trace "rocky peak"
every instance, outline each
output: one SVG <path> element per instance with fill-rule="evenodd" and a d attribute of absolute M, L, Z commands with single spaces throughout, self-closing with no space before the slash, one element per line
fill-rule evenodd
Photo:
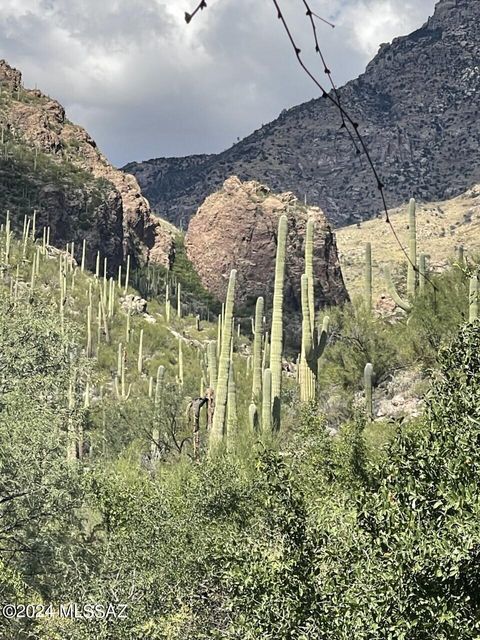
<path fill-rule="evenodd" d="M 59 102 L 45 95 L 41 91 L 25 89 L 21 85 L 21 73 L 8 65 L 5 61 L 0 61 L 0 82 L 7 82 L 11 95 L 7 107 L 1 112 L 2 124 L 7 128 L 14 140 L 18 140 L 46 154 L 58 164 L 69 163 L 98 179 L 107 181 L 118 194 L 120 203 L 123 232 L 120 241 L 124 254 L 131 253 L 140 262 L 150 261 L 169 266 L 174 256 L 174 228 L 166 222 L 153 215 L 148 202 L 141 192 L 135 177 L 120 171 L 113 167 L 99 150 L 94 140 L 83 128 L 68 121 L 65 115 L 65 110 Z"/>
<path fill-rule="evenodd" d="M 480 96 L 480 0 L 441 0 L 436 6 L 433 16 L 419 29 L 382 46 L 363 74 L 340 89 L 342 103 L 356 119 L 385 185 L 388 205 L 392 207 L 402 204 L 412 196 L 425 201 L 446 199 L 459 194 L 480 180 L 480 120 L 477 113 Z M 329 102 L 319 98 L 284 111 L 276 120 L 262 127 L 234 146 L 215 156 L 209 156 L 192 166 L 186 157 L 181 163 L 168 159 L 129 165 L 129 170 L 138 176 L 141 187 L 154 206 L 172 221 L 186 214 L 191 216 L 209 193 L 218 188 L 232 172 L 244 180 L 257 179 L 268 184 L 277 191 L 291 190 L 300 198 L 321 207 L 330 221 L 339 226 L 374 217 L 381 211 L 381 201 L 368 164 L 362 155 L 357 156 L 349 138 L 341 128 L 338 113 Z M 335 60 L 329 62 L 335 73 Z"/>
<path fill-rule="evenodd" d="M 17 91 L 22 85 L 22 76 L 21 72 L 16 69 L 12 67 L 3 59 L 0 62 L 0 82 L 3 86 L 7 86 L 11 91 Z"/>
<path fill-rule="evenodd" d="M 187 254 L 199 275 L 204 287 L 220 300 L 224 299 L 231 269 L 237 268 L 236 303 L 238 310 L 251 310 L 258 296 L 264 296 L 270 307 L 272 303 L 278 220 L 283 213 L 287 215 L 289 228 L 287 241 L 285 303 L 287 311 L 294 311 L 297 316 L 301 306 L 300 295 L 300 280 L 304 270 L 304 241 L 307 221 L 311 216 L 315 221 L 314 250 L 314 268 L 316 292 L 316 309 L 343 302 L 348 298 L 339 265 L 335 237 L 326 221 L 324 214 L 318 207 L 304 207 L 292 192 L 275 194 L 266 186 L 256 181 L 243 182 L 235 175 L 226 180 L 220 190 L 208 196 L 190 222 L 185 240 Z"/>

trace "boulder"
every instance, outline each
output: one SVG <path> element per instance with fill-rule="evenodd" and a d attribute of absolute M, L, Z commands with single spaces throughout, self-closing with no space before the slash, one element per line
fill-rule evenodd
<path fill-rule="evenodd" d="M 142 315 L 146 313 L 147 309 L 147 301 L 139 296 L 131 294 L 128 294 L 120 298 L 120 303 L 121 307 L 126 313 L 130 313 L 132 315 Z"/>
<path fill-rule="evenodd" d="M 313 218 L 315 222 L 314 248 L 315 303 L 317 309 L 330 305 L 340 304 L 348 299 L 338 259 L 335 237 L 322 211 L 317 207 L 306 207 L 291 193 L 274 194 L 269 188 L 255 181 L 242 182 L 235 175 L 226 180 L 220 190 L 206 199 L 190 222 L 185 240 L 187 255 L 200 277 L 203 286 L 219 300 L 224 301 L 230 269 L 237 268 L 236 305 L 237 313 L 246 310 L 250 312 L 258 296 L 266 297 L 267 306 L 271 306 L 273 292 L 278 220 L 284 213 L 288 218 L 288 230 L 284 301 L 286 311 L 299 312 L 301 308 L 300 287 L 301 276 L 304 272 L 304 243 L 307 219 Z"/>

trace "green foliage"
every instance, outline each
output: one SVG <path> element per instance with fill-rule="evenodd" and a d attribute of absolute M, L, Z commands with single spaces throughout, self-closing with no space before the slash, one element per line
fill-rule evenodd
<path fill-rule="evenodd" d="M 147 299 L 165 299 L 166 283 L 170 283 L 170 295 L 172 295 L 172 287 L 175 291 L 177 283 L 181 286 L 183 304 L 192 315 L 200 314 L 204 317 L 210 316 L 214 317 L 221 309 L 221 305 L 203 286 L 198 275 L 194 269 L 186 254 L 183 235 L 178 233 L 175 238 L 175 260 L 171 271 L 160 265 L 150 265 L 136 268 L 132 275 L 133 286 L 138 290 L 140 294 Z"/>
<path fill-rule="evenodd" d="M 86 621 L 65 619 L 0 621 L 1 637 L 30 637 L 42 640 L 129 640 L 135 638 L 158 640 L 350 640 L 431 640 L 471 640 L 480 637 L 479 560 L 480 538 L 478 484 L 480 464 L 480 324 L 476 321 L 457 330 L 468 315 L 468 269 L 463 265 L 434 278 L 435 290 L 427 283 L 413 301 L 408 321 L 377 318 L 362 301 L 330 311 L 331 332 L 321 369 L 322 399 L 300 405 L 295 377 L 283 375 L 281 432 L 271 435 L 271 371 L 266 363 L 262 403 L 252 409 L 262 413 L 263 433 L 247 423 L 253 377 L 242 351 L 248 341 L 236 338 L 231 353 L 232 281 L 225 310 L 217 399 L 223 411 L 216 435 L 223 433 L 229 372 L 236 369 L 235 447 L 222 447 L 217 456 L 192 458 L 192 426 L 185 412 L 188 400 L 198 395 L 207 347 L 213 380 L 216 328 L 205 321 L 200 333 L 190 315 L 166 324 L 156 299 L 149 302 L 150 319 L 133 315 L 124 364 L 132 395 L 118 403 L 111 384 L 118 360 L 118 342 L 124 342 L 126 315 L 116 304 L 108 323 L 108 335 L 96 316 L 102 283 L 77 270 L 74 296 L 72 271 L 66 270 L 63 326 L 59 319 L 58 262 L 42 255 L 34 293 L 29 290 L 29 275 L 36 248 L 28 241 L 23 262 L 21 246 L 14 242 L 2 273 L 0 311 L 0 591 L 3 601 L 127 603 L 127 619 Z M 377 384 L 397 369 L 419 364 L 432 368 L 433 381 L 422 418 L 400 424 L 372 422 L 353 408 L 337 433 L 322 411 L 324 398 L 339 389 L 350 399 L 361 390 L 365 363 L 374 362 Z M 92 290 L 93 357 L 83 357 L 89 284 Z M 66 459 L 72 431 L 88 445 L 83 460 Z M 185 360 L 183 387 L 174 382 L 179 363 L 178 340 Z M 201 450 L 206 451 L 208 434 L 201 420 Z M 144 336 L 141 372 L 137 362 L 140 336 Z M 161 392 L 154 394 L 154 380 L 160 366 Z M 91 394 L 88 408 L 82 402 L 87 380 Z M 15 282 L 21 286 L 17 296 L 4 294 Z M 312 298 L 304 279 L 304 301 Z M 312 326 L 310 304 L 303 315 Z"/>
<path fill-rule="evenodd" d="M 407 357 L 411 360 L 419 360 L 427 367 L 435 367 L 440 348 L 452 340 L 461 324 L 468 320 L 469 282 L 467 273 L 457 266 L 453 266 L 439 276 L 432 275 L 428 277 L 436 288 L 427 283 L 423 294 L 417 296 L 411 311 L 406 329 L 407 339 L 404 344 Z"/>
<path fill-rule="evenodd" d="M 325 389 L 327 383 L 337 385 L 342 389 L 352 390 L 361 388 L 364 369 L 366 362 L 375 362 L 376 381 L 383 379 L 393 372 L 400 364 L 400 351 L 402 347 L 399 323 L 394 327 L 388 322 L 371 314 L 362 301 L 348 304 L 341 309 L 335 309 L 329 310 L 330 325 L 330 340 L 324 356 L 323 363 L 320 372 L 321 388 Z"/>
<path fill-rule="evenodd" d="M 74 351 L 70 331 L 61 336 L 55 309 L 41 304 L 23 308 L 15 307 L 11 298 L 3 296 L 0 301 L 0 440 L 2 444 L 0 448 L 0 562 L 7 565 L 0 578 L 0 592 L 5 603 L 7 595 L 19 591 L 18 576 L 23 576 L 23 591 L 33 599 L 39 591 L 44 597 L 52 598 L 58 585 L 50 576 L 60 573 L 73 579 L 71 562 L 81 535 L 81 520 L 77 509 L 81 506 L 84 489 L 82 469 L 67 463 L 66 455 L 67 439 L 66 425 L 69 420 L 78 428 L 86 428 L 85 416 L 78 402 L 69 410 L 66 402 L 67 388 L 72 375 L 71 355 Z M 88 369 L 76 353 L 76 379 L 80 382 Z"/>

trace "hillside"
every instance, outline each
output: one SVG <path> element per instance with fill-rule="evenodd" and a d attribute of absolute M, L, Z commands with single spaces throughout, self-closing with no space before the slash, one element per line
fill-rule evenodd
<path fill-rule="evenodd" d="M 282 358 L 281 334 L 292 331 L 281 310 L 283 284 L 275 289 L 273 326 L 264 326 L 262 298 L 257 301 L 254 323 L 243 332 L 235 322 L 235 271 L 231 271 L 225 304 L 216 323 L 194 316 L 189 303 L 183 292 L 193 280 L 151 265 L 132 274 L 149 299 L 140 299 L 122 271 L 118 280 L 87 272 L 82 264 L 45 242 L 48 232 L 33 233 L 34 218 L 26 219 L 23 234 L 12 234 L 9 217 L 0 230 L 0 539 L 0 591 L 6 603 L 0 629 L 4 639 L 32 635 L 40 640 L 111 640 L 113 627 L 116 639 L 195 640 L 202 637 L 257 640 L 354 637 L 385 640 L 379 621 L 388 617 L 393 639 L 408 631 L 411 637 L 471 639 L 477 626 L 478 516 L 480 326 L 475 316 L 467 326 L 462 322 L 469 309 L 469 278 L 456 268 L 436 277 L 439 294 L 434 302 L 428 289 L 414 299 L 408 323 L 371 314 L 362 301 L 331 310 L 329 320 L 323 316 L 320 334 L 311 326 L 312 227 L 307 227 L 302 285 L 302 356 L 296 364 Z M 277 282 L 284 265 L 288 226 L 286 216 L 278 222 Z M 58 615 L 63 603 L 79 603 L 73 615 Z M 28 600 L 40 615 L 22 616 L 24 598 Z M 397 600 L 399 579 L 412 599 Z M 274 372 L 282 392 L 273 386 Z"/>
<path fill-rule="evenodd" d="M 455 259 L 458 248 L 463 246 L 465 257 L 471 260 L 476 259 L 480 253 L 480 187 L 476 186 L 457 197 L 449 200 L 417 204 L 417 252 L 426 254 L 429 268 L 432 272 L 441 272 Z M 351 296 L 364 294 L 364 246 L 369 241 L 372 247 L 373 287 L 374 297 L 388 296 L 384 279 L 381 272 L 384 266 L 390 266 L 392 271 L 401 270 L 406 266 L 406 259 L 394 237 L 389 227 L 382 217 L 364 222 L 359 226 L 353 225 L 337 229 L 336 235 L 342 271 L 347 288 Z M 391 221 L 403 246 L 408 248 L 408 218 L 405 205 L 390 212 Z"/>
<path fill-rule="evenodd" d="M 112 268 L 121 264 L 128 252 L 134 262 L 141 263 L 150 260 L 166 266 L 173 260 L 175 230 L 171 225 L 152 215 L 148 202 L 142 195 L 135 178 L 114 168 L 99 150 L 95 142 L 85 130 L 69 121 L 61 104 L 39 91 L 23 87 L 21 72 L 13 68 L 5 60 L 0 60 L 0 115 L 1 137 L 0 172 L 0 215 L 3 222 L 7 208 L 11 211 L 13 225 L 19 227 L 23 221 L 24 211 L 37 210 L 37 227 L 50 226 L 52 244 L 62 247 L 74 240 L 77 259 L 82 241 L 86 239 L 88 248 L 87 263 L 93 267 L 97 249 L 108 259 Z"/>
<path fill-rule="evenodd" d="M 480 3 L 475 0 L 439 0 L 434 15 L 418 30 L 382 46 L 363 74 L 340 89 L 341 102 L 356 118 L 385 184 L 389 206 L 396 206 L 413 196 L 424 201 L 445 199 L 459 194 L 480 180 L 480 120 L 478 116 L 478 98 L 480 94 L 479 46 L 480 38 Z M 320 98 L 284 111 L 276 120 L 262 127 L 240 142 L 218 155 L 152 159 L 142 163 L 130 163 L 124 168 L 136 176 L 142 189 L 156 211 L 175 223 L 190 218 L 206 196 L 216 190 L 227 177 L 234 174 L 242 180 L 258 180 L 276 191 L 293 191 L 299 198 L 322 208 L 331 222 L 339 226 L 374 217 L 380 207 L 376 186 L 364 157 L 356 155 L 348 136 L 340 130 L 339 115 L 330 103 Z"/>

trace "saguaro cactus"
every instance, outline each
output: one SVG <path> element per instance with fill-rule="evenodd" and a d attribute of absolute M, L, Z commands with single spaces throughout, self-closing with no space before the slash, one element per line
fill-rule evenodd
<path fill-rule="evenodd" d="M 157 457 L 159 444 L 160 431 L 159 427 L 163 398 L 163 383 L 165 371 L 165 367 L 161 364 L 157 370 L 156 382 L 154 400 L 153 426 L 152 431 L 151 456 L 153 461 Z"/>
<path fill-rule="evenodd" d="M 222 316 L 223 315 L 219 314 L 217 320 L 217 357 L 220 357 L 221 348 L 222 340 L 222 333 L 223 321 Z"/>
<path fill-rule="evenodd" d="M 282 215 L 279 220 L 277 239 L 277 244 L 273 306 L 271 338 L 270 365 L 272 380 L 272 408 L 273 428 L 278 431 L 280 427 L 280 399 L 282 383 L 283 327 L 283 305 L 285 264 L 286 244 L 288 228 L 288 223 L 286 215 Z"/>
<path fill-rule="evenodd" d="M 262 409 L 262 429 L 266 434 L 272 431 L 272 406 L 271 399 L 272 395 L 271 391 L 272 387 L 272 375 L 271 370 L 268 368 L 264 370 L 263 377 Z"/>
<path fill-rule="evenodd" d="M 262 360 L 262 377 L 264 370 L 269 367 L 268 366 L 270 358 L 270 349 L 269 336 L 268 332 L 265 332 L 264 348 Z"/>
<path fill-rule="evenodd" d="M 119 345 L 119 358 L 118 363 L 120 370 L 120 386 L 119 383 L 119 375 L 115 376 L 114 381 L 114 385 L 118 401 L 119 400 L 126 401 L 129 399 L 131 392 L 132 386 L 131 382 L 128 386 L 128 392 L 126 385 L 126 366 L 125 368 L 126 353 L 125 349 L 121 350 L 121 345 Z"/>
<path fill-rule="evenodd" d="M 322 327 L 319 331 L 315 325 L 315 300 L 313 276 L 313 246 L 314 222 L 311 218 L 307 223 L 305 243 L 305 272 L 301 277 L 302 325 L 302 344 L 300 357 L 299 370 L 300 396 L 302 401 L 306 402 L 314 400 L 316 396 L 319 360 L 323 353 L 326 345 L 328 336 L 329 318 L 325 316 Z"/>
<path fill-rule="evenodd" d="M 304 274 L 301 280 L 302 308 L 302 348 L 300 360 L 299 376 L 300 390 L 300 397 L 303 402 L 311 401 L 315 399 L 316 395 L 319 361 L 325 349 L 328 340 L 329 320 L 328 316 L 324 317 L 322 326 L 320 330 L 315 327 L 310 327 L 310 313 L 308 301 L 308 276 Z"/>
<path fill-rule="evenodd" d="M 258 429 L 258 412 L 256 404 L 252 401 L 252 402 L 249 406 L 249 423 L 252 430 L 252 431 L 256 432 Z"/>
<path fill-rule="evenodd" d="M 179 385 L 183 386 L 184 380 L 183 356 L 183 348 L 182 341 L 179 337 L 178 344 L 178 377 Z"/>
<path fill-rule="evenodd" d="M 230 445 L 232 441 L 232 436 L 234 436 L 236 431 L 238 422 L 237 411 L 237 405 L 236 386 L 234 376 L 233 362 L 231 360 L 230 364 L 228 384 L 227 416 L 227 441 Z"/>
<path fill-rule="evenodd" d="M 177 314 L 178 318 L 182 318 L 182 313 L 181 294 L 181 284 L 182 283 L 178 282 L 177 287 Z"/>
<path fill-rule="evenodd" d="M 208 343 L 207 348 L 208 375 L 209 381 L 209 387 L 215 390 L 217 382 L 217 366 L 216 343 L 212 341 Z"/>
<path fill-rule="evenodd" d="M 310 314 L 310 326 L 314 328 L 315 320 L 315 305 L 314 282 L 313 255 L 314 226 L 314 222 L 313 218 L 309 218 L 306 227 L 305 250 L 305 273 L 308 278 L 307 294 L 308 302 L 308 306 Z"/>
<path fill-rule="evenodd" d="M 262 389 L 262 355 L 263 325 L 264 301 L 263 297 L 258 297 L 256 304 L 254 330 L 253 359 L 253 371 L 252 394 L 252 399 L 257 401 L 260 397 Z"/>
<path fill-rule="evenodd" d="M 127 293 L 129 284 L 130 266 L 130 256 L 128 253 L 127 258 L 126 269 L 126 273 L 124 291 L 124 296 Z"/>
<path fill-rule="evenodd" d="M 87 308 L 87 332 L 86 351 L 86 355 L 89 359 L 93 354 L 92 339 L 92 307 L 91 302 Z M 63 308 L 63 304 L 62 306 L 61 308 Z"/>
<path fill-rule="evenodd" d="M 210 452 L 216 449 L 222 440 L 224 434 L 229 372 L 230 368 L 230 354 L 232 335 L 232 324 L 235 292 L 236 270 L 232 270 L 230 274 L 225 310 L 225 319 L 222 334 L 222 340 L 220 356 L 218 368 L 218 374 L 216 394 L 216 403 L 209 443 Z"/>
<path fill-rule="evenodd" d="M 169 284 L 167 281 L 166 285 L 165 296 L 165 318 L 167 323 L 171 322 L 170 321 L 171 308 L 170 297 Z"/>
<path fill-rule="evenodd" d="M 84 237 L 82 244 L 82 249 L 81 266 L 81 270 L 82 274 L 85 270 L 86 258 L 86 240 Z"/>
<path fill-rule="evenodd" d="M 140 331 L 139 340 L 138 352 L 137 367 L 139 375 L 143 374 L 142 373 L 143 367 L 143 342 L 144 330 L 143 327 Z"/>

